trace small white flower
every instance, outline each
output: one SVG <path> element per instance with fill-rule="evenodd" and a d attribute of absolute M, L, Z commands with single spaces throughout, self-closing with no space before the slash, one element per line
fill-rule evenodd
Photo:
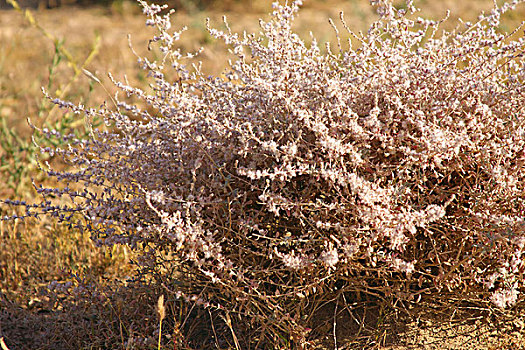
<path fill-rule="evenodd" d="M 321 253 L 320 260 L 327 266 L 331 268 L 334 268 L 337 264 L 339 262 L 339 258 L 338 254 L 337 249 L 336 249 L 332 247 L 325 251 Z"/>
<path fill-rule="evenodd" d="M 512 307 L 516 302 L 517 301 L 519 292 L 515 289 L 499 289 L 493 293 L 491 297 L 491 301 L 498 307 L 504 309 L 508 307 Z"/>

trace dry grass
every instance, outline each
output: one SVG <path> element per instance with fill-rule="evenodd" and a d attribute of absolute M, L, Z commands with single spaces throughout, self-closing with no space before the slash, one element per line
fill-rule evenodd
<path fill-rule="evenodd" d="M 158 332 L 158 321 L 155 310 L 158 293 L 144 284 L 126 288 L 126 279 L 133 269 L 129 263 L 133 253 L 121 247 L 108 252 L 96 247 L 88 236 L 46 220 L 36 222 L 0 222 L 0 335 L 11 349 L 33 349 L 124 348 L 129 338 L 146 338 L 144 348 L 155 348 Z M 35 13 L 36 21 L 50 36 L 65 41 L 55 43 L 20 14 L 10 11 L 0 12 L 0 119 L 4 122 L 1 137 L 5 141 L 0 148 L 0 196 L 28 200 L 35 196 L 30 179 L 45 181 L 34 161 L 35 151 L 30 149 L 30 129 L 25 121 L 28 116 L 37 125 L 59 125 L 64 114 L 43 100 L 40 89 L 43 85 L 53 94 L 71 100 L 95 105 L 108 98 L 106 90 L 78 71 L 88 57 L 86 68 L 102 80 L 107 89 L 113 92 L 112 86 L 105 77 L 107 72 L 112 72 L 119 78 L 125 73 L 132 85 L 146 84 L 143 74 L 136 66 L 136 59 L 130 52 L 126 36 L 130 34 L 134 49 L 140 54 L 144 53 L 152 33 L 144 28 L 144 19 L 134 5 L 124 3 L 110 8 L 63 8 Z M 369 335 L 378 329 L 387 330 L 390 334 L 380 333 L 374 341 L 366 340 L 370 347 L 392 346 L 397 349 L 402 348 L 388 343 L 401 342 L 408 348 L 506 348 L 520 348 L 524 330 L 522 323 L 487 328 L 486 324 L 478 326 L 488 337 L 479 336 L 468 344 L 461 343 L 467 338 L 459 335 L 447 340 L 452 331 L 438 332 L 435 324 L 414 324 L 407 329 L 395 328 L 380 310 L 370 310 L 370 315 L 360 314 L 361 326 L 355 329 Z M 365 0 L 343 2 L 331 1 L 310 1 L 298 17 L 297 30 L 306 36 L 310 30 L 322 41 L 332 41 L 335 35 L 326 24 L 328 18 L 337 18 L 340 10 L 344 10 L 352 29 L 365 29 L 375 16 Z M 219 24 L 224 10 L 218 7 L 210 11 L 175 14 L 174 23 L 186 24 L 190 28 L 180 43 L 186 51 L 194 51 L 203 46 L 207 48 L 202 58 L 205 69 L 214 74 L 222 71 L 227 62 L 224 47 L 206 33 L 205 18 L 210 17 L 212 23 Z M 481 9 L 489 10 L 493 1 L 460 1 L 444 0 L 415 2 L 430 17 L 442 18 L 446 8 L 452 9 L 452 18 L 460 16 L 470 21 Z M 252 2 L 249 13 L 245 13 L 243 4 L 228 2 L 228 17 L 234 31 L 255 29 L 258 20 L 270 7 L 266 1 Z M 170 327 L 172 346 L 182 348 L 186 346 L 178 331 L 182 327 L 198 338 L 197 319 L 212 316 L 190 311 L 190 317 L 166 321 L 164 327 Z M 85 300 L 74 300 L 65 292 L 46 293 L 43 289 L 56 280 L 65 282 L 75 280 L 85 287 Z M 525 16 L 525 9 L 522 7 L 504 22 L 511 29 Z M 474 320 L 467 328 L 453 328 L 454 332 L 466 329 L 473 333 Z M 1 215 L 12 214 L 9 208 L 1 207 Z M 71 55 L 69 59 L 57 47 L 66 48 Z M 437 339 L 437 344 L 423 345 L 433 337 Z M 214 328 L 213 332 L 229 332 L 226 324 L 223 330 Z M 397 336 L 397 330 L 410 336 Z M 340 319 L 351 324 L 352 319 Z M 92 304 L 95 298 L 101 303 Z"/>

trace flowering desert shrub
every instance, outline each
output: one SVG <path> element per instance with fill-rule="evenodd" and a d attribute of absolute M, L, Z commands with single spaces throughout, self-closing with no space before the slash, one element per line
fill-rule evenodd
<path fill-rule="evenodd" d="M 114 80 L 116 86 L 125 96 L 116 96 L 114 108 L 107 104 L 95 109 L 51 98 L 59 106 L 90 118 L 104 118 L 107 129 L 93 129 L 91 139 L 80 139 L 51 130 L 37 131 L 70 144 L 67 148 L 42 150 L 61 155 L 73 171 L 46 170 L 64 186 L 37 189 L 44 201 L 26 205 L 26 217 L 48 214 L 90 233 L 99 245 L 128 245 L 139 253 L 139 275 L 160 283 L 169 300 L 177 299 L 211 311 L 226 334 L 219 334 L 238 348 L 277 346 L 303 347 L 315 336 L 315 314 L 324 306 L 362 293 L 390 303 L 415 303 L 425 299 L 442 306 L 450 295 L 484 307 L 513 308 L 524 289 L 524 255 L 525 71 L 523 55 L 525 39 L 498 31 L 500 16 L 521 1 L 512 1 L 479 16 L 477 23 L 461 23 L 452 31 L 440 31 L 441 22 L 419 18 L 410 0 L 406 10 L 397 10 L 389 1 L 373 1 L 380 16 L 366 34 L 354 34 L 341 17 L 344 34 L 338 32 L 337 50 L 319 47 L 314 37 L 308 45 L 291 28 L 301 2 L 275 6 L 270 21 L 260 21 L 260 33 L 232 34 L 225 20 L 225 31 L 209 28 L 210 34 L 229 45 L 235 58 L 222 76 L 206 76 L 190 54 L 183 55 L 176 47 L 181 32 L 174 32 L 162 7 L 141 2 L 149 24 L 159 31 L 149 45 L 157 45 L 161 58 L 155 62 L 141 56 L 137 59 L 152 81 L 148 91 Z"/>

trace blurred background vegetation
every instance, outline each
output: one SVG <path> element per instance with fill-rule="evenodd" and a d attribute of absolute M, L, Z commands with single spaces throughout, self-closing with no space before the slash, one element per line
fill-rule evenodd
<path fill-rule="evenodd" d="M 250 7 L 253 1 L 245 0 L 166 0 L 155 1 L 153 2 L 160 4 L 166 4 L 173 8 L 180 10 L 203 10 L 213 8 L 218 9 L 229 10 L 238 6 Z M 23 8 L 44 9 L 44 8 L 48 9 L 66 6 L 82 6 L 86 7 L 95 5 L 106 6 L 110 6 L 116 2 L 129 1 L 127 0 L 21 0 L 17 2 Z M 2 0 L 0 3 L 0 8 L 12 8 L 6 0 Z"/>
<path fill-rule="evenodd" d="M 57 159 L 41 159 L 38 146 L 60 146 L 60 141 L 47 140 L 32 132 L 27 120 L 39 127 L 47 127 L 62 131 L 70 130 L 81 136 L 86 133 L 84 120 L 58 109 L 43 97 L 42 86 L 50 95 L 74 102 L 96 107 L 116 91 L 106 77 L 109 71 L 118 79 L 127 79 L 131 85 L 146 87 L 148 82 L 143 71 L 138 69 L 135 58 L 128 45 L 127 34 L 138 55 L 156 55 L 147 50 L 148 39 L 155 33 L 144 25 L 145 19 L 136 3 L 124 0 L 20 0 L 20 9 L 15 9 L 4 0 L 0 0 L 0 66 L 0 198 L 34 201 L 35 194 L 33 183 L 52 184 L 39 169 L 43 161 L 48 161 L 58 167 L 66 167 Z M 65 294 L 52 299 L 44 290 L 53 281 L 92 284 L 101 290 L 115 285 L 116 281 L 125 281 L 133 272 L 131 252 L 121 246 L 110 251 L 95 247 L 88 236 L 45 218 L 39 221 L 0 221 L 0 333 L 14 349 L 44 348 L 49 349 L 78 348 L 90 343 L 96 348 L 107 346 L 97 343 L 102 337 L 114 339 L 121 343 L 134 332 L 124 329 L 126 311 L 119 307 L 124 297 L 109 305 L 112 311 L 98 318 L 106 321 L 85 320 L 86 307 L 74 308 Z M 179 44 L 183 51 L 195 51 L 202 47 L 206 49 L 200 56 L 205 72 L 218 74 L 226 68 L 229 56 L 226 46 L 207 35 L 205 19 L 209 17 L 212 27 L 223 28 L 222 15 L 226 14 L 233 31 L 258 31 L 258 18 L 265 18 L 271 9 L 271 0 L 168 0 L 167 5 L 178 10 L 172 20 L 175 27 L 188 26 Z M 344 11 L 347 23 L 355 31 L 365 30 L 377 17 L 367 0 L 307 0 L 295 23 L 296 29 L 307 42 L 311 31 L 321 43 L 335 40 L 334 31 L 328 23 L 330 17 L 338 24 L 339 11 Z M 447 8 L 451 10 L 451 24 L 458 17 L 472 21 L 480 11 L 491 11 L 493 0 L 419 0 L 414 4 L 422 9 L 422 15 L 435 19 L 444 18 Z M 137 312 L 145 319 L 142 332 L 149 332 L 147 325 L 154 317 L 154 291 L 150 290 L 151 298 L 145 297 Z M 507 31 L 516 27 L 525 17 L 525 7 L 521 6 L 505 18 L 501 29 Z M 19 214 L 13 208 L 1 205 L 0 216 Z M 102 81 L 99 85 L 81 72 L 86 69 Z"/>

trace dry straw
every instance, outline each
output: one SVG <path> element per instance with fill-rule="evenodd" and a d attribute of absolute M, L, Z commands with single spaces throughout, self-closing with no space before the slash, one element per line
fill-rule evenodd
<path fill-rule="evenodd" d="M 166 314 L 164 303 L 164 295 L 162 295 L 158 298 L 157 307 L 157 311 L 159 318 L 159 328 L 158 345 L 158 349 L 160 350 L 161 349 L 162 329 L 162 322 L 165 318 Z"/>

